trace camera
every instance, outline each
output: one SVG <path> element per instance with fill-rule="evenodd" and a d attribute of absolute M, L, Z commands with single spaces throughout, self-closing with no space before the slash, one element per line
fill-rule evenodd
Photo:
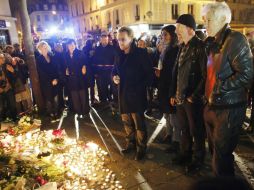
<path fill-rule="evenodd" d="M 0 80 L 0 88 L 5 88 L 7 84 L 7 81 L 5 80 Z"/>

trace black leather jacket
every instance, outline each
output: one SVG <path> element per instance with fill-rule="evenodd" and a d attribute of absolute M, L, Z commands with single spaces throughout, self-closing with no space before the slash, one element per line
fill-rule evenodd
<path fill-rule="evenodd" d="M 209 55 L 208 60 L 208 64 L 220 65 L 217 67 L 215 83 L 212 91 L 210 97 L 207 97 L 208 103 L 209 105 L 222 106 L 232 106 L 240 104 L 243 104 L 247 102 L 247 92 L 250 88 L 252 83 L 253 75 L 253 60 L 251 51 L 247 41 L 244 35 L 239 32 L 231 30 L 228 25 L 225 25 L 214 42 L 207 44 L 208 51 Z"/>
<path fill-rule="evenodd" d="M 206 66 L 207 64 L 207 55 L 205 50 L 205 46 L 204 42 L 200 40 L 197 36 L 194 36 L 189 42 L 189 46 L 187 51 L 183 59 L 180 59 L 179 55 L 180 56 L 183 46 L 179 49 L 177 60 L 176 58 L 176 63 L 173 70 L 173 74 L 172 85 L 170 91 L 170 97 L 175 97 L 177 93 L 178 94 L 182 94 L 180 95 L 185 99 L 181 100 L 184 101 L 188 98 L 189 98 L 195 103 L 202 102 L 204 98 L 205 85 L 207 68 Z M 177 92 L 178 88 L 177 89 L 177 84 L 181 86 L 182 85 L 186 87 L 180 92 Z M 177 77 L 180 69 L 186 71 L 182 72 L 186 74 L 186 76 L 181 76 Z"/>

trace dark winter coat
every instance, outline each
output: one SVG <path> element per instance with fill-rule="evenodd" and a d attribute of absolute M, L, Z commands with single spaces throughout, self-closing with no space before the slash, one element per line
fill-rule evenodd
<path fill-rule="evenodd" d="M 94 79 L 95 69 L 93 63 L 94 49 L 91 43 L 91 45 L 84 46 L 82 51 L 83 51 L 84 56 L 86 65 L 87 66 L 87 70 L 89 70 L 89 82 L 88 80 L 89 87 L 93 87 L 94 85 Z"/>
<path fill-rule="evenodd" d="M 52 82 L 55 78 L 56 79 L 59 81 L 59 73 L 57 63 L 57 61 L 53 54 L 49 54 L 50 60 L 49 64 L 44 57 L 43 55 L 40 55 L 36 58 L 37 68 L 39 76 L 40 85 L 43 97 L 46 99 L 50 99 L 53 97 L 57 95 L 58 89 L 58 85 L 54 86 L 53 87 Z"/>
<path fill-rule="evenodd" d="M 116 60 L 112 73 L 112 75 L 119 75 L 120 79 L 120 82 L 118 90 L 119 94 L 119 105 L 121 114 L 126 113 L 142 113 L 145 111 L 147 104 L 147 97 L 146 90 L 147 86 L 151 85 L 153 73 L 152 64 L 147 52 L 145 49 L 137 48 L 133 43 L 130 53 L 126 54 L 122 51 L 120 51 L 119 56 Z"/>
<path fill-rule="evenodd" d="M 185 55 L 182 59 L 180 57 L 182 49 L 183 51 L 184 44 L 180 47 L 176 61 L 173 71 L 172 84 L 170 91 L 170 96 L 174 98 L 177 93 L 183 98 L 182 101 L 185 101 L 189 97 L 195 103 L 202 103 L 204 98 L 205 89 L 205 85 L 207 73 L 207 55 L 205 50 L 205 46 L 204 42 L 200 40 L 196 35 L 189 42 L 187 51 Z M 177 85 L 179 85 L 181 90 L 177 92 Z M 178 72 L 185 73 L 185 76 L 181 76 Z M 185 89 L 182 89 L 183 85 Z"/>
<path fill-rule="evenodd" d="M 116 50 L 112 45 L 108 44 L 107 46 L 103 47 L 102 45 L 98 46 L 95 50 L 95 53 L 93 57 L 94 72 L 97 74 L 100 74 L 100 72 L 107 72 L 111 73 L 112 69 L 113 68 L 116 56 Z"/>
<path fill-rule="evenodd" d="M 85 59 L 84 55 L 81 50 L 75 49 L 73 53 L 73 57 L 71 58 L 69 53 L 66 53 L 65 56 L 65 68 L 69 70 L 69 76 L 66 75 L 66 82 L 67 86 L 70 91 L 76 91 L 88 88 L 88 77 L 89 73 L 88 68 L 85 75 L 82 74 L 82 67 L 85 66 L 86 66 Z"/>
<path fill-rule="evenodd" d="M 29 77 L 28 67 L 23 60 L 21 60 L 14 66 L 13 67 L 14 69 L 16 74 L 15 91 L 15 93 L 18 93 L 23 91 L 26 90 L 25 84 L 27 83 L 27 80 Z"/>
<path fill-rule="evenodd" d="M 172 75 L 173 69 L 179 48 L 176 46 L 168 46 L 165 51 L 166 51 L 164 56 L 162 60 L 162 70 L 160 71 L 160 75 L 158 85 L 158 89 L 159 107 L 161 112 L 164 113 L 174 113 L 175 111 L 175 107 L 172 107 L 170 104 L 170 97 L 169 92 L 172 81 Z"/>
<path fill-rule="evenodd" d="M 216 40 L 208 45 L 209 57 L 208 66 L 212 66 L 215 65 L 213 73 L 215 73 L 215 83 L 211 93 L 210 97 L 207 97 L 208 103 L 215 106 L 233 106 L 239 104 L 246 104 L 247 100 L 247 92 L 250 88 L 252 83 L 253 77 L 253 60 L 251 51 L 247 40 L 244 35 L 239 32 L 231 30 L 227 24 L 218 36 Z"/>

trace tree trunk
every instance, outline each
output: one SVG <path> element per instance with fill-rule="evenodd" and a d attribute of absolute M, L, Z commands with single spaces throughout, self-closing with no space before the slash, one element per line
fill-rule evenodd
<path fill-rule="evenodd" d="M 30 19 L 28 14 L 27 5 L 27 0 L 20 0 L 16 2 L 20 3 L 19 9 L 21 20 L 21 21 L 23 36 L 24 45 L 25 49 L 26 61 L 28 65 L 32 87 L 32 91 L 34 96 L 35 102 L 38 106 L 39 111 L 41 112 L 43 108 L 43 100 L 40 87 L 39 78 L 36 66 L 36 62 L 34 52 L 33 42 L 32 39 L 31 30 Z"/>

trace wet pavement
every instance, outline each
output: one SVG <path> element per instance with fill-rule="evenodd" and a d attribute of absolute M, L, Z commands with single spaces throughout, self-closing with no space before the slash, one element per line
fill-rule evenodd
<path fill-rule="evenodd" d="M 123 157 L 119 152 L 119 150 L 105 128 L 95 115 L 94 113 L 93 115 L 101 133 L 109 149 L 112 156 L 112 161 L 108 162 L 108 167 L 114 171 L 126 190 L 133 190 L 142 189 L 147 190 L 151 189 L 156 190 L 166 190 L 170 189 L 185 190 L 189 188 L 191 184 L 203 178 L 203 177 L 212 176 L 210 164 L 210 156 L 207 152 L 207 156 L 204 168 L 196 173 L 186 175 L 184 169 L 178 166 L 172 165 L 170 161 L 173 155 L 164 153 L 164 150 L 168 145 L 158 143 L 157 139 L 162 137 L 161 133 L 148 150 L 145 160 L 139 161 L 134 161 L 134 153 Z M 236 172 L 239 177 L 244 178 L 253 185 L 254 181 L 252 181 L 254 177 L 254 144 L 246 134 L 242 134 L 239 145 L 237 148 L 236 153 L 241 163 L 236 166 Z M 112 115 L 111 110 L 106 108 L 107 109 L 97 109 L 99 114 L 102 118 L 122 148 L 125 145 L 124 132 L 120 119 L 118 115 Z M 80 129 L 80 140 L 88 141 L 92 141 L 98 144 L 106 150 L 104 144 L 88 115 L 84 119 L 79 121 Z M 68 114 L 63 123 L 62 128 L 66 130 L 68 136 L 75 138 L 76 134 L 73 114 Z M 158 123 L 154 121 L 147 119 L 148 134 L 149 138 L 155 129 Z M 42 126 L 42 130 L 53 129 L 57 128 L 58 123 L 52 124 L 49 122 L 43 120 Z M 246 173 L 241 171 L 244 167 L 248 170 Z"/>

